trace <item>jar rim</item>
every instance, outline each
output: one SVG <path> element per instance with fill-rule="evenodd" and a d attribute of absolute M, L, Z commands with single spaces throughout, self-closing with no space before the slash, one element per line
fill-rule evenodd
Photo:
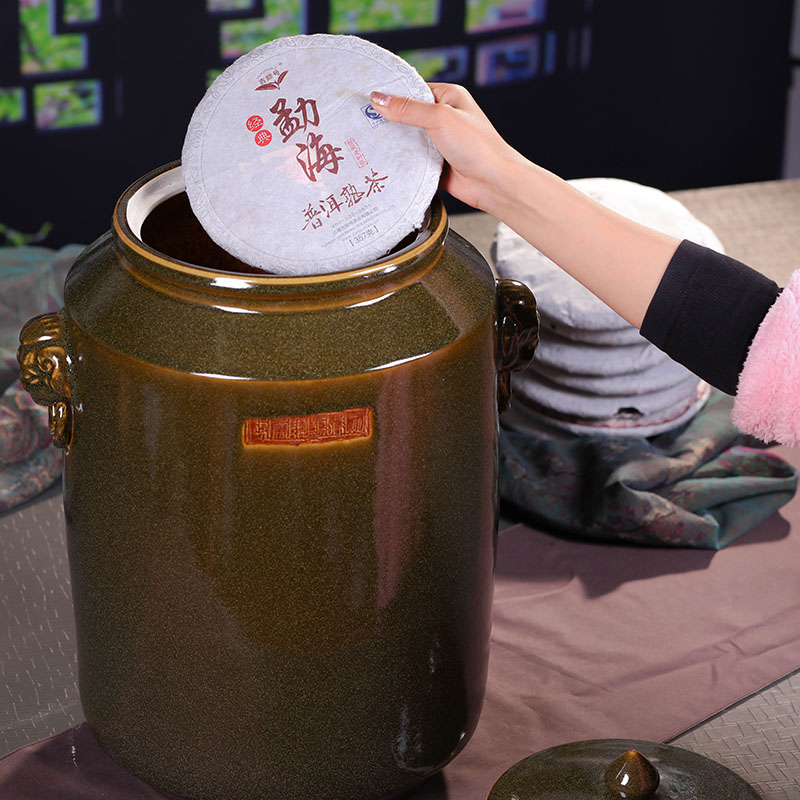
<path fill-rule="evenodd" d="M 387 277 L 414 263 L 437 243 L 441 246 L 449 225 L 446 211 L 440 199 L 435 196 L 426 216 L 426 222 L 411 243 L 396 252 L 391 252 L 381 259 L 353 269 L 329 273 L 298 275 L 253 274 L 213 268 L 191 263 L 163 253 L 142 240 L 141 234 L 143 223 L 156 207 L 185 190 L 180 159 L 162 166 L 143 176 L 128 187 L 117 202 L 113 218 L 113 229 L 118 240 L 127 248 L 150 264 L 172 272 L 176 278 L 182 277 L 217 287 L 230 289 L 258 287 L 280 289 L 308 287 L 338 289 L 354 283 L 361 284 L 366 279 Z"/>

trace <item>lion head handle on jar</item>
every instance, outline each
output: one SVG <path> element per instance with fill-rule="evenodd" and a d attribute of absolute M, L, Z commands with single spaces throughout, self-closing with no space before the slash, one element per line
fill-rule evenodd
<path fill-rule="evenodd" d="M 502 413 L 509 408 L 511 396 L 511 372 L 528 366 L 534 355 L 539 339 L 539 317 L 534 295 L 526 285 L 518 281 L 500 278 L 497 282 L 497 310 L 496 319 L 498 379 L 498 411 Z"/>
<path fill-rule="evenodd" d="M 25 324 L 20 333 L 20 345 L 16 354 L 20 365 L 20 381 L 36 403 L 49 407 L 49 428 L 55 447 L 68 448 L 71 436 L 71 399 L 72 393 L 69 375 L 69 362 L 64 313 L 60 311 L 34 317 Z"/>

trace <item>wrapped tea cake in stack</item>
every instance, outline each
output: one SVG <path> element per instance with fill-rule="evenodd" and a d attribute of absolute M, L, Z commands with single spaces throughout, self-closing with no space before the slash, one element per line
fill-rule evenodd
<path fill-rule="evenodd" d="M 536 356 L 529 368 L 513 375 L 514 402 L 503 423 L 513 429 L 552 433 L 554 429 L 574 434 L 649 437 L 685 424 L 703 405 L 709 396 L 710 387 L 653 345 L 619 315 L 505 225 L 498 226 L 493 249 L 497 274 L 526 283 L 536 295 L 541 318 L 540 341 Z M 575 179 L 571 184 L 611 209 L 638 222 L 681 239 L 685 238 L 722 252 L 722 244 L 708 227 L 696 219 L 682 204 L 658 190 L 620 179 Z"/>
<path fill-rule="evenodd" d="M 282 38 L 260 46 L 235 61 L 210 87 L 191 118 L 182 153 L 183 175 L 192 209 L 209 236 L 224 249 L 246 264 L 277 274 L 304 275 L 334 272 L 363 266 L 383 256 L 415 229 L 419 229 L 438 185 L 443 160 L 424 130 L 384 120 L 370 104 L 370 93 L 375 90 L 433 102 L 432 92 L 418 73 L 397 55 L 358 37 L 320 34 Z"/>

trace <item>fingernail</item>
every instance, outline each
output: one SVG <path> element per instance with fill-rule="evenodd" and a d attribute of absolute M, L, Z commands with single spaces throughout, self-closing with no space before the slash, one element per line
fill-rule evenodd
<path fill-rule="evenodd" d="M 382 106 L 384 107 L 388 105 L 390 101 L 390 97 L 386 94 L 379 92 L 375 91 L 371 93 L 370 98 L 373 105 Z"/>

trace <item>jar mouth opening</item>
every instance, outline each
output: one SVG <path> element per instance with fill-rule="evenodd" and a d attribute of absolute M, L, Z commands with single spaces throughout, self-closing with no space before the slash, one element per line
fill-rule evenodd
<path fill-rule="evenodd" d="M 427 211 L 422 227 L 408 235 L 383 257 L 367 264 L 347 270 L 321 274 L 289 275 L 271 273 L 241 262 L 218 245 L 209 237 L 191 210 L 186 192 L 180 162 L 173 162 L 148 174 L 134 184 L 122 195 L 114 215 L 115 231 L 129 247 L 164 267 L 193 275 L 197 278 L 242 280 L 273 285 L 281 285 L 337 282 L 393 273 L 400 267 L 413 260 L 447 231 L 447 216 L 441 201 L 436 197 Z"/>
<path fill-rule="evenodd" d="M 141 239 L 143 225 L 148 217 L 158 205 L 185 190 L 185 186 L 181 169 L 176 166 L 157 175 L 133 192 L 128 200 L 125 212 L 129 229 L 134 236 Z"/>

